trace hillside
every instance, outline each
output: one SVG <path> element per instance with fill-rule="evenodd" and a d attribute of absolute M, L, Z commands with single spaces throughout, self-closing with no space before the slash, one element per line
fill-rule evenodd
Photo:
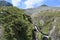
<path fill-rule="evenodd" d="M 47 11 L 50 10 L 51 12 L 51 10 L 55 11 L 59 11 L 60 9 L 60 7 L 53 7 L 45 5 L 46 6 L 42 5 L 36 8 L 34 8 L 26 9 L 25 12 L 30 15 L 39 13 L 43 12 L 47 10 Z"/>
<path fill-rule="evenodd" d="M 33 24 L 36 25 L 37 25 L 38 29 L 40 32 L 37 32 L 37 36 L 39 40 L 40 40 L 44 39 L 42 38 L 47 36 L 51 38 L 48 40 L 60 40 L 60 7 L 52 7 L 46 6 L 44 7 L 45 6 L 37 8 L 36 8 L 32 10 L 32 9 L 27 10 L 28 15 L 30 13 L 32 14 L 30 15 L 32 19 Z M 46 38 L 46 40 L 47 40 L 47 39 Z"/>
<path fill-rule="evenodd" d="M 0 0 L 0 40 L 60 40 L 60 7 L 52 7 L 45 5 L 41 5 L 41 6 L 37 8 L 25 9 L 19 9 L 15 7 L 14 8 L 12 4 L 10 5 L 11 4 L 5 1 L 3 1 L 1 2 Z M 4 3 L 3 4 L 3 2 L 4 2 Z M 2 3 L 2 4 L 1 5 L 1 3 Z M 8 5 L 7 6 L 7 4 L 8 4 Z"/>
<path fill-rule="evenodd" d="M 1 0 L 3 1 L 0 0 L 0 6 L 14 6 L 12 4 L 6 1 Z"/>
<path fill-rule="evenodd" d="M 24 10 L 16 8 L 17 7 L 9 7 L 5 6 L 7 7 L 0 7 L 0 40 L 32 40 L 32 33 L 33 27 L 30 21 L 30 16 L 26 15 L 24 12 Z"/>

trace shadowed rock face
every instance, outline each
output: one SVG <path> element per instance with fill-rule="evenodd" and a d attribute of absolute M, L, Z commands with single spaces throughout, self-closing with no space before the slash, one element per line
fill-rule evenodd
<path fill-rule="evenodd" d="M 12 4 L 6 1 L 0 1 L 0 6 L 14 6 Z"/>

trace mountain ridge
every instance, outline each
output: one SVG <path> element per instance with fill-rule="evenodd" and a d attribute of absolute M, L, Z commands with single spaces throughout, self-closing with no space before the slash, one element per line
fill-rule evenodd
<path fill-rule="evenodd" d="M 0 6 L 14 6 L 12 4 L 6 1 L 0 1 Z"/>
<path fill-rule="evenodd" d="M 36 8 L 28 8 L 28 9 L 25 9 L 26 14 L 27 13 L 28 15 L 36 14 L 43 11 L 46 11 L 46 10 L 54 10 L 54 11 L 59 11 L 60 10 L 60 7 L 52 7 L 52 6 L 48 6 L 44 4 L 44 5 L 42 5 Z M 45 6 L 44 6 L 45 5 Z"/>

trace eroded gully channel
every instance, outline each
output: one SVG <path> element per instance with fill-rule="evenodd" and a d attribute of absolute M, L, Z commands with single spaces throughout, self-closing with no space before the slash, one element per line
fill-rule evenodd
<path fill-rule="evenodd" d="M 41 31 L 40 30 L 36 24 L 34 24 L 34 28 L 35 28 L 33 31 L 34 36 L 33 39 L 34 40 L 38 40 L 37 36 L 36 38 L 36 33 L 39 32 L 43 35 L 44 35 L 44 38 L 41 40 L 48 40 L 50 36 L 51 38 L 51 40 L 54 40 L 54 36 L 51 35 L 54 35 L 54 31 L 56 27 L 56 18 L 55 18 L 52 24 L 53 24 L 53 28 L 50 30 L 49 35 L 46 34 Z M 43 20 L 42 19 L 42 21 L 43 21 Z"/>

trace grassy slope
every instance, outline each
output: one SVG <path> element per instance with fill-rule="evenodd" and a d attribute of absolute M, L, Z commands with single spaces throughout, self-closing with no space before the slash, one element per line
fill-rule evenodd
<path fill-rule="evenodd" d="M 32 40 L 32 30 L 33 28 L 30 22 L 29 23 L 30 16 L 26 15 L 22 9 L 19 9 L 15 7 L 0 7 L 0 22 L 2 25 L 3 33 L 2 31 L 3 34 L 1 39 L 0 37 L 0 40 L 6 40 L 4 39 L 9 40 Z"/>

